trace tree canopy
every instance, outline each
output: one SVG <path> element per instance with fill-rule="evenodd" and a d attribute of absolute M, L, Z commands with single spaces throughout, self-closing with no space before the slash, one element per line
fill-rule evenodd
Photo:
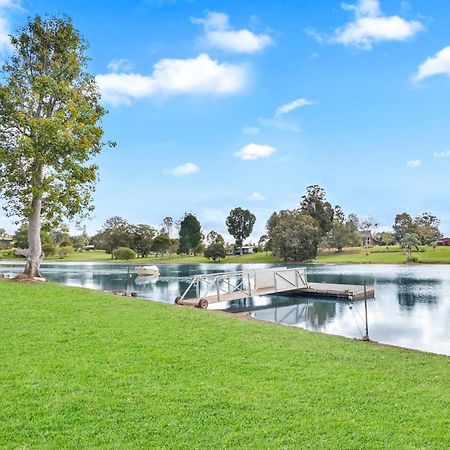
<path fill-rule="evenodd" d="M 36 16 L 27 23 L 11 40 L 13 56 L 3 64 L 0 85 L 0 193 L 4 200 L 7 214 L 17 216 L 20 220 L 28 223 L 29 256 L 24 273 L 31 277 L 38 276 L 42 253 L 40 234 L 42 224 L 50 229 L 59 224 L 64 217 L 71 219 L 88 214 L 92 209 L 91 196 L 97 176 L 97 166 L 90 162 L 91 158 L 100 153 L 104 146 L 102 141 L 103 131 L 100 122 L 106 112 L 99 102 L 99 94 L 94 77 L 86 72 L 87 60 L 85 53 L 87 45 L 69 18 L 52 17 L 47 19 Z"/>
<path fill-rule="evenodd" d="M 203 235 L 201 231 L 201 225 L 196 216 L 191 213 L 187 213 L 181 221 L 180 225 L 179 238 L 179 247 L 178 251 L 182 254 L 191 254 L 199 245 L 203 239 Z"/>
<path fill-rule="evenodd" d="M 244 209 L 239 207 L 230 211 L 228 218 L 227 216 L 226 224 L 229 232 L 235 239 L 237 244 L 241 249 L 241 255 L 242 253 L 242 249 L 243 241 L 251 235 L 256 219 L 255 215 L 251 213 L 248 209 Z"/>
<path fill-rule="evenodd" d="M 317 221 L 322 231 L 323 235 L 331 230 L 335 211 L 331 204 L 326 199 L 326 194 L 324 189 L 317 185 L 314 185 L 308 186 L 306 194 L 302 196 L 300 204 L 300 211 L 305 214 L 309 215 Z M 339 206 L 338 214 L 343 213 Z"/>

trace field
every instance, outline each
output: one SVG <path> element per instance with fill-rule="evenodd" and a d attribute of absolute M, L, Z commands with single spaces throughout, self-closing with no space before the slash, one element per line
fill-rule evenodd
<path fill-rule="evenodd" d="M 417 448 L 448 449 L 450 444 L 450 358 L 319 334 L 282 326 L 255 322 L 246 318 L 231 318 L 224 314 L 127 299 L 103 293 L 48 284 L 22 284 L 0 280 L 0 306 L 2 313 L 0 332 L 0 448 L 212 448 L 339 448 L 352 449 Z"/>

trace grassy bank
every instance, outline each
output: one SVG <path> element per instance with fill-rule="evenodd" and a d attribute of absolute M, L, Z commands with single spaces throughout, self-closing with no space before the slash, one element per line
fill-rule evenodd
<path fill-rule="evenodd" d="M 18 284 L 0 280 L 0 305 L 2 313 L 0 342 L 0 448 L 347 448 L 449 448 L 450 358 L 355 341 L 203 311 L 127 299 L 101 293 L 53 285 Z"/>

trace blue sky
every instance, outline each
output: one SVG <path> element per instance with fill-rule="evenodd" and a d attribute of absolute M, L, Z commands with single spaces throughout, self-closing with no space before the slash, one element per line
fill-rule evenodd
<path fill-rule="evenodd" d="M 450 234 L 450 34 L 450 12 L 447 0 L 412 1 L 386 0 L 339 1 L 293 0 L 224 1 L 140 0 L 115 1 L 55 0 L 24 1 L 14 7 L 11 0 L 0 0 L 0 49 L 4 58 L 9 53 L 4 36 L 34 14 L 63 13 L 72 17 L 75 25 L 89 42 L 90 70 L 97 77 L 109 115 L 104 120 L 106 138 L 117 141 L 117 149 L 105 151 L 99 159 L 100 177 L 95 196 L 96 211 L 87 228 L 94 233 L 108 216 L 120 215 L 135 223 L 160 224 L 164 216 L 181 217 L 186 210 L 197 214 L 205 230 L 226 231 L 225 218 L 231 207 L 249 207 L 257 216 L 255 238 L 264 232 L 266 220 L 273 211 L 296 206 L 307 185 L 318 184 L 326 189 L 330 202 L 341 205 L 345 212 L 374 217 L 382 226 L 390 226 L 396 213 L 406 211 L 414 215 L 430 210 L 441 218 L 443 231 Z M 5 217 L 0 222 L 12 230 Z"/>

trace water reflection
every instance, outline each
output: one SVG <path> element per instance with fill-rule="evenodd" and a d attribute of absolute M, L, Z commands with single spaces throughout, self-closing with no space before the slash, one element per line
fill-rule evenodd
<path fill-rule="evenodd" d="M 320 282 L 356 284 L 376 284 L 376 299 L 369 302 L 369 315 L 370 337 L 377 341 L 450 355 L 450 266 L 440 265 L 427 266 L 387 265 L 311 265 L 307 267 L 309 281 Z M 134 272 L 134 266 L 130 267 L 124 264 L 82 263 L 45 263 L 42 268 L 42 274 L 52 281 L 68 285 L 112 291 L 124 291 L 128 284 L 128 290 L 136 292 L 142 297 L 170 303 L 187 288 L 193 275 L 271 267 L 271 265 L 202 264 L 198 265 L 160 265 L 160 278 L 138 277 Z M 277 322 L 323 332 L 359 338 L 364 327 L 364 308 L 362 303 L 357 303 L 351 310 L 346 302 L 339 301 L 277 296 L 249 298 L 225 304 L 211 305 L 212 308 L 234 311 L 251 311 L 255 318 Z M 13 264 L 0 267 L 0 272 L 19 273 L 24 265 Z"/>

